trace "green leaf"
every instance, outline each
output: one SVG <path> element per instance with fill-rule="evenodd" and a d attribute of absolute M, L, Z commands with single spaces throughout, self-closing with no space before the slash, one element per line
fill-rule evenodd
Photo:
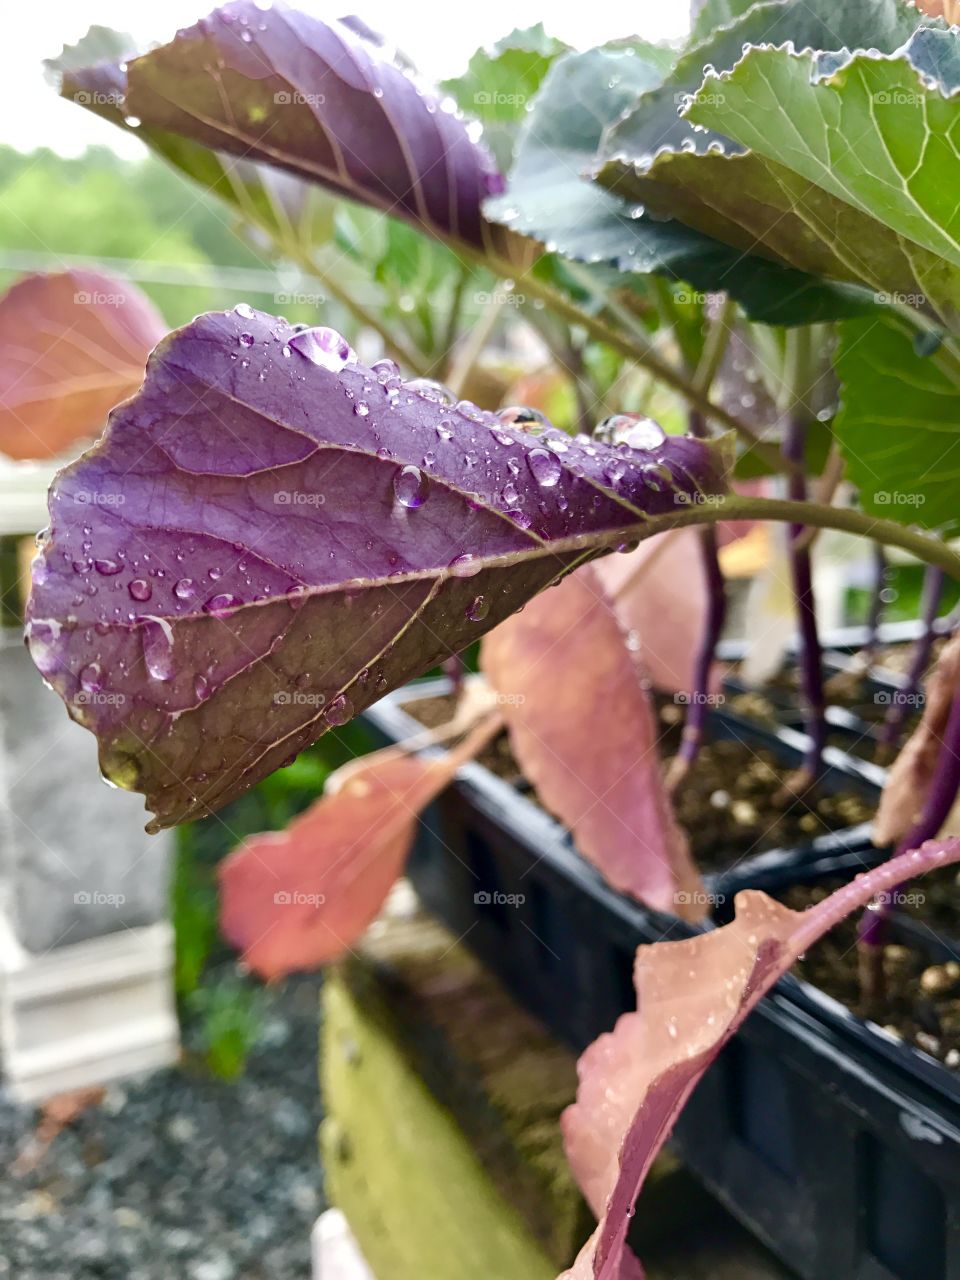
<path fill-rule="evenodd" d="M 688 115 L 702 124 L 724 122 L 741 144 L 753 149 L 740 176 L 748 205 L 757 194 L 772 195 L 771 182 L 776 183 L 784 210 L 807 229 L 806 241 L 827 250 L 838 266 L 831 274 L 865 283 L 884 294 L 905 294 L 905 303 L 936 313 L 954 330 L 960 321 L 960 210 L 956 198 L 960 174 L 960 159 L 953 139 L 960 120 L 960 103 L 927 84 L 905 54 L 890 59 L 859 53 L 825 80 L 813 80 L 813 58 L 783 50 L 752 50 L 713 96 L 724 101 L 693 105 Z M 794 256 L 805 257 L 802 246 Z"/>
<path fill-rule="evenodd" d="M 708 39 L 717 28 L 727 25 L 738 19 L 754 5 L 757 0 L 706 0 L 696 17 L 687 46 L 691 48 Z"/>
<path fill-rule="evenodd" d="M 507 192 L 486 202 L 486 215 L 576 261 L 613 264 L 619 271 L 643 274 L 655 273 L 687 283 L 703 293 L 728 291 L 754 320 L 786 325 L 861 313 L 870 302 L 855 290 L 826 286 L 805 274 L 734 250 L 675 221 L 655 220 L 635 205 L 582 178 L 591 165 L 605 124 L 618 118 L 642 92 L 659 82 L 664 52 L 650 47 L 647 55 L 633 47 L 623 50 L 598 49 L 561 58 L 551 67 L 520 137 Z"/>
<path fill-rule="evenodd" d="M 655 157 L 622 156 L 607 165 L 604 177 L 634 197 L 745 250 L 758 246 L 797 268 L 870 288 L 879 302 L 892 302 L 934 315 L 955 331 L 960 323 L 960 212 L 955 195 L 960 176 L 960 161 L 953 140 L 960 115 L 960 105 L 924 80 L 905 52 L 893 57 L 859 52 L 830 74 L 817 80 L 815 56 L 786 49 L 758 48 L 750 50 L 732 72 L 708 79 L 685 113 L 692 122 L 735 138 L 736 152 L 715 142 L 711 154 L 665 152 Z"/>
<path fill-rule="evenodd" d="M 526 30 L 516 30 L 491 47 L 477 50 L 462 76 L 441 82 L 441 88 L 452 96 L 463 111 L 483 123 L 484 137 L 502 171 L 506 172 L 511 165 L 516 134 L 526 115 L 527 104 L 532 101 L 553 61 L 570 47 L 545 32 L 541 22 Z"/>
<path fill-rule="evenodd" d="M 686 98 L 700 88 L 707 67 L 720 72 L 733 68 L 744 55 L 744 46 L 793 44 L 796 50 L 832 50 L 869 48 L 891 53 L 907 41 L 920 23 L 920 14 L 904 0 L 799 0 L 766 0 L 751 7 L 733 22 L 712 32 L 709 38 L 686 51 L 665 81 L 651 92 L 646 93 L 621 121 L 613 123 L 603 141 L 603 154 L 610 156 L 624 154 L 632 160 L 652 159 L 660 152 L 679 152 L 684 146 L 704 155 L 716 137 L 697 131 L 678 113 Z"/>
<path fill-rule="evenodd" d="M 848 477 L 859 487 L 862 507 L 870 513 L 928 527 L 940 527 L 950 536 L 960 531 L 957 495 L 960 478 L 960 367 L 945 358 L 917 355 L 910 326 L 897 316 L 886 316 L 881 320 L 848 321 L 840 326 L 841 342 L 834 362 L 842 383 L 841 406 L 833 427 L 846 460 Z"/>

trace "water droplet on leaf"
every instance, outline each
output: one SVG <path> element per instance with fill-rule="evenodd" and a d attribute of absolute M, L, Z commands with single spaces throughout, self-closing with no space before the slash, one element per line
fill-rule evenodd
<path fill-rule="evenodd" d="M 354 716 L 354 708 L 349 698 L 342 694 L 331 702 L 324 712 L 323 720 L 331 727 L 336 727 L 347 723 Z"/>
<path fill-rule="evenodd" d="M 317 326 L 298 333 L 290 338 L 289 346 L 314 364 L 333 372 L 338 372 L 350 363 L 356 362 L 356 354 L 341 334 L 334 329 L 324 326 Z"/>
<path fill-rule="evenodd" d="M 640 450 L 649 450 L 657 448 L 664 443 L 666 436 L 661 427 L 650 418 L 637 414 L 616 414 L 605 419 L 596 426 L 593 433 L 593 438 L 603 444 Z"/>
<path fill-rule="evenodd" d="M 169 623 L 164 619 L 157 617 L 142 618 L 142 646 L 145 665 L 149 675 L 159 681 L 167 681 L 172 677 L 174 669 L 173 660 L 173 633 Z"/>
<path fill-rule="evenodd" d="M 555 454 L 548 452 L 544 449 L 537 448 L 530 451 L 527 457 L 527 464 L 538 486 L 550 488 L 556 486 L 562 474 L 562 464 Z"/>
<path fill-rule="evenodd" d="M 83 668 L 80 673 L 79 679 L 81 687 L 86 693 L 98 693 L 102 688 L 102 670 L 98 662 L 92 662 Z"/>
<path fill-rule="evenodd" d="M 456 403 L 456 396 L 446 385 L 434 380 L 423 378 L 410 379 L 406 384 L 407 388 L 422 398 L 451 407 Z"/>
<path fill-rule="evenodd" d="M 394 476 L 394 490 L 397 502 L 406 508 L 415 509 L 423 505 L 428 495 L 429 485 L 428 479 L 420 469 L 413 465 L 409 465 L 401 468 Z"/>

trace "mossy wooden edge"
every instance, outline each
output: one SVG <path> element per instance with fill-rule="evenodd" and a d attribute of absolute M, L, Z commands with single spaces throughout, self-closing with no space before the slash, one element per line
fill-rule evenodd
<path fill-rule="evenodd" d="M 568 1264 L 594 1223 L 567 1165 L 558 1123 L 561 1112 L 576 1097 L 576 1058 L 513 1002 L 494 978 L 440 926 L 419 912 L 410 919 L 391 918 L 374 928 L 359 952 L 341 965 L 338 977 L 369 1021 L 377 1022 L 433 1096 L 450 1111 L 504 1200 L 515 1207 L 558 1270 Z"/>
<path fill-rule="evenodd" d="M 323 1084 L 328 1115 L 321 1132 L 329 1198 L 345 1212 L 363 1254 L 378 1280 L 505 1280 L 554 1280 L 558 1269 L 528 1231 L 519 1212 L 499 1193 L 452 1114 L 434 1097 L 383 1023 L 358 1004 L 341 975 L 331 975 L 324 987 L 324 1025 Z"/>

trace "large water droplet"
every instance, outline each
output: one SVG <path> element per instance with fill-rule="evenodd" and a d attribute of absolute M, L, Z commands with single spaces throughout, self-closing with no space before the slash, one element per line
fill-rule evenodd
<path fill-rule="evenodd" d="M 469 621 L 479 622 L 486 618 L 489 612 L 489 601 L 482 595 L 478 595 L 471 602 L 465 611 L 465 615 Z"/>
<path fill-rule="evenodd" d="M 249 304 L 241 302 L 234 307 L 234 313 L 246 319 L 253 318 L 255 314 L 253 308 Z"/>
<path fill-rule="evenodd" d="M 84 667 L 81 671 L 79 677 L 80 687 L 87 693 L 98 693 L 102 688 L 102 670 L 98 662 L 92 662 Z"/>
<path fill-rule="evenodd" d="M 356 362 L 356 355 L 343 336 L 334 329 L 324 326 L 317 326 L 295 334 L 289 339 L 289 346 L 314 364 L 333 372 L 338 372 L 348 364 Z"/>
<path fill-rule="evenodd" d="M 203 607 L 205 611 L 214 615 L 218 615 L 227 611 L 243 603 L 236 595 L 229 593 L 220 593 L 210 598 Z"/>
<path fill-rule="evenodd" d="M 395 475 L 393 483 L 396 500 L 404 507 L 414 509 L 421 507 L 428 497 L 429 482 L 426 476 L 418 467 L 411 465 L 403 466 Z"/>
<path fill-rule="evenodd" d="M 136 790 L 139 779 L 139 766 L 135 758 L 127 752 L 112 749 L 101 757 L 101 775 L 105 783 L 109 786 L 130 791 Z"/>
<path fill-rule="evenodd" d="M 188 578 L 182 578 L 175 583 L 174 590 L 175 596 L 182 601 L 188 601 L 195 597 L 196 591 L 196 586 L 192 579 Z"/>
<path fill-rule="evenodd" d="M 466 400 L 459 400 L 456 405 L 456 411 L 463 417 L 476 423 L 484 423 L 487 419 L 483 411 L 470 401 Z"/>
<path fill-rule="evenodd" d="M 209 682 L 205 676 L 198 674 L 195 679 L 194 684 L 195 696 L 200 700 L 205 698 L 209 691 Z"/>
<path fill-rule="evenodd" d="M 640 450 L 654 450 L 664 443 L 666 436 L 661 427 L 650 418 L 637 414 L 617 414 L 606 418 L 595 427 L 592 438 L 604 444 Z"/>
<path fill-rule="evenodd" d="M 562 473 L 562 464 L 556 455 L 543 449 L 535 448 L 527 454 L 527 464 L 538 485 L 549 488 L 556 486 Z"/>
<path fill-rule="evenodd" d="M 238 340 L 239 344 L 243 347 L 248 348 L 253 346 L 255 341 L 253 334 L 246 332 L 239 333 Z"/>
<path fill-rule="evenodd" d="M 157 617 L 142 618 L 142 645 L 145 665 L 149 675 L 154 679 L 161 681 L 169 680 L 173 674 L 173 633 L 169 623 L 164 619 Z"/>
<path fill-rule="evenodd" d="M 58 620 L 52 619 L 35 619 L 26 624 L 25 634 L 32 659 L 42 674 L 49 675 L 58 670 L 61 664 L 57 645 L 61 632 L 61 626 Z"/>
<path fill-rule="evenodd" d="M 399 369 L 396 363 L 392 360 L 388 358 L 383 358 L 374 362 L 370 367 L 379 382 L 383 383 L 399 377 Z"/>
<path fill-rule="evenodd" d="M 407 382 L 406 387 L 422 398 L 451 407 L 456 404 L 457 398 L 454 392 L 447 386 L 437 381 L 424 378 L 416 378 Z"/>
<path fill-rule="evenodd" d="M 497 415 L 501 422 L 507 425 L 516 425 L 531 434 L 538 434 L 550 424 L 544 413 L 534 408 L 525 406 L 509 406 L 500 410 Z"/>
<path fill-rule="evenodd" d="M 128 584 L 128 592 L 133 599 L 139 602 L 146 602 L 151 598 L 152 590 L 151 586 L 145 579 L 135 579 Z"/>
<path fill-rule="evenodd" d="M 479 572 L 482 566 L 481 560 L 468 552 L 455 558 L 450 565 L 450 570 L 453 576 L 460 578 L 472 577 Z"/>
<path fill-rule="evenodd" d="M 331 727 L 336 727 L 347 723 L 354 716 L 354 708 L 352 703 L 346 695 L 341 694 L 331 702 L 324 712 L 323 720 Z"/>
<path fill-rule="evenodd" d="M 101 558 L 94 561 L 94 567 L 98 573 L 104 576 L 112 576 L 120 572 L 122 566 L 118 561 L 108 558 Z"/>

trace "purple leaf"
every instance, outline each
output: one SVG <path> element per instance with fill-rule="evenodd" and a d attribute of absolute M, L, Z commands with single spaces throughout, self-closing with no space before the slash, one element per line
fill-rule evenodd
<path fill-rule="evenodd" d="M 253 0 L 233 0 L 161 46 L 129 62 L 126 73 L 104 62 L 90 68 L 77 67 L 75 55 L 64 72 L 64 96 L 86 91 L 85 105 L 98 109 L 96 91 L 124 92 L 123 115 L 137 119 L 150 134 L 172 134 L 243 159 L 267 162 L 376 208 L 406 218 L 440 236 L 481 248 L 493 238 L 503 241 L 503 233 L 486 222 L 480 213 L 483 198 L 501 191 L 504 183 L 491 157 L 470 126 L 436 90 L 422 84 L 353 20 L 327 22 L 278 4 L 266 11 Z"/>
<path fill-rule="evenodd" d="M 167 337 L 151 356 L 141 392 L 113 411 L 100 445 L 60 473 L 50 495 L 51 528 L 35 566 L 27 634 L 35 662 L 78 720 L 98 734 L 102 771 L 119 785 L 146 793 L 156 829 L 217 808 L 285 763 L 322 733 L 484 634 L 541 589 L 592 555 L 661 527 L 651 516 L 673 516 L 724 487 L 725 449 L 693 438 L 665 438 L 651 423 L 642 448 L 576 441 L 547 425 L 506 421 L 423 382 L 403 383 L 389 360 L 365 369 L 332 330 L 304 331 L 242 305 L 231 312 L 207 314 Z"/>

